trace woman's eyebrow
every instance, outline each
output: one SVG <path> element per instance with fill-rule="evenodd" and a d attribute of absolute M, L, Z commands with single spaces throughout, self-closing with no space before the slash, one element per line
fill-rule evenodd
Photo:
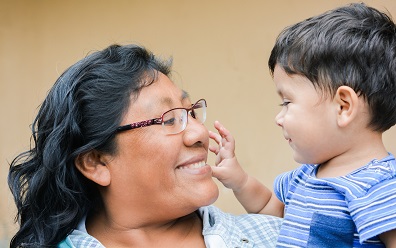
<path fill-rule="evenodd" d="M 173 101 L 173 99 L 169 97 L 164 97 L 160 99 L 159 98 L 159 102 L 162 104 L 168 105 L 172 105 Z M 181 101 L 184 101 L 185 99 L 189 99 L 190 95 L 189 97 L 189 94 L 185 91 L 183 89 L 181 97 Z"/>
<path fill-rule="evenodd" d="M 187 92 L 183 90 L 182 93 L 181 101 L 182 100 L 183 100 L 190 97 L 188 93 L 189 92 Z"/>

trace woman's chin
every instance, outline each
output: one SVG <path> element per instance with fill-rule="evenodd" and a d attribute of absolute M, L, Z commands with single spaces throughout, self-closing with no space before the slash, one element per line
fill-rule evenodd
<path fill-rule="evenodd" d="M 210 200 L 208 205 L 212 204 L 218 199 L 219 195 L 219 191 L 217 187 L 216 188 L 216 189 L 214 193 L 212 198 Z"/>
<path fill-rule="evenodd" d="M 213 185 L 212 185 L 206 189 L 204 193 L 204 194 L 199 198 L 203 200 L 201 206 L 199 207 L 211 205 L 212 204 L 218 199 L 219 195 L 219 190 L 217 185 L 213 182 Z"/>

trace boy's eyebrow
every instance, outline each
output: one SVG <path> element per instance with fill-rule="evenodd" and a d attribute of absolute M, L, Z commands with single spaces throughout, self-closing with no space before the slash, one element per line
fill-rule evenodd
<path fill-rule="evenodd" d="M 282 90 L 281 89 L 277 89 L 276 91 L 279 96 L 282 97 L 284 96 L 282 95 L 284 95 Z"/>

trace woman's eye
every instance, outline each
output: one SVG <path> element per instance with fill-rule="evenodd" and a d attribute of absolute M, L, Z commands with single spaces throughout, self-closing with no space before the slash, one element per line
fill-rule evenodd
<path fill-rule="evenodd" d="M 192 116 L 195 120 L 196 118 L 196 114 L 194 109 L 192 109 L 189 114 L 191 115 L 189 116 Z"/>
<path fill-rule="evenodd" d="M 168 119 L 163 121 L 165 122 L 163 122 L 165 126 L 171 126 L 175 124 L 175 120 L 177 120 L 175 118 L 172 118 Z"/>

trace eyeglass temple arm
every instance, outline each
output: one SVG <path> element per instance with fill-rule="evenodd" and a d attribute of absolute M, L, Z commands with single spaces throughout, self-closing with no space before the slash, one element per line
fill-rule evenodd
<path fill-rule="evenodd" d="M 155 118 L 157 119 L 153 119 L 139 122 L 135 123 L 133 123 L 118 127 L 116 130 L 118 132 L 134 129 L 136 128 L 148 126 L 158 124 L 162 124 L 162 119 L 160 118 Z"/>

